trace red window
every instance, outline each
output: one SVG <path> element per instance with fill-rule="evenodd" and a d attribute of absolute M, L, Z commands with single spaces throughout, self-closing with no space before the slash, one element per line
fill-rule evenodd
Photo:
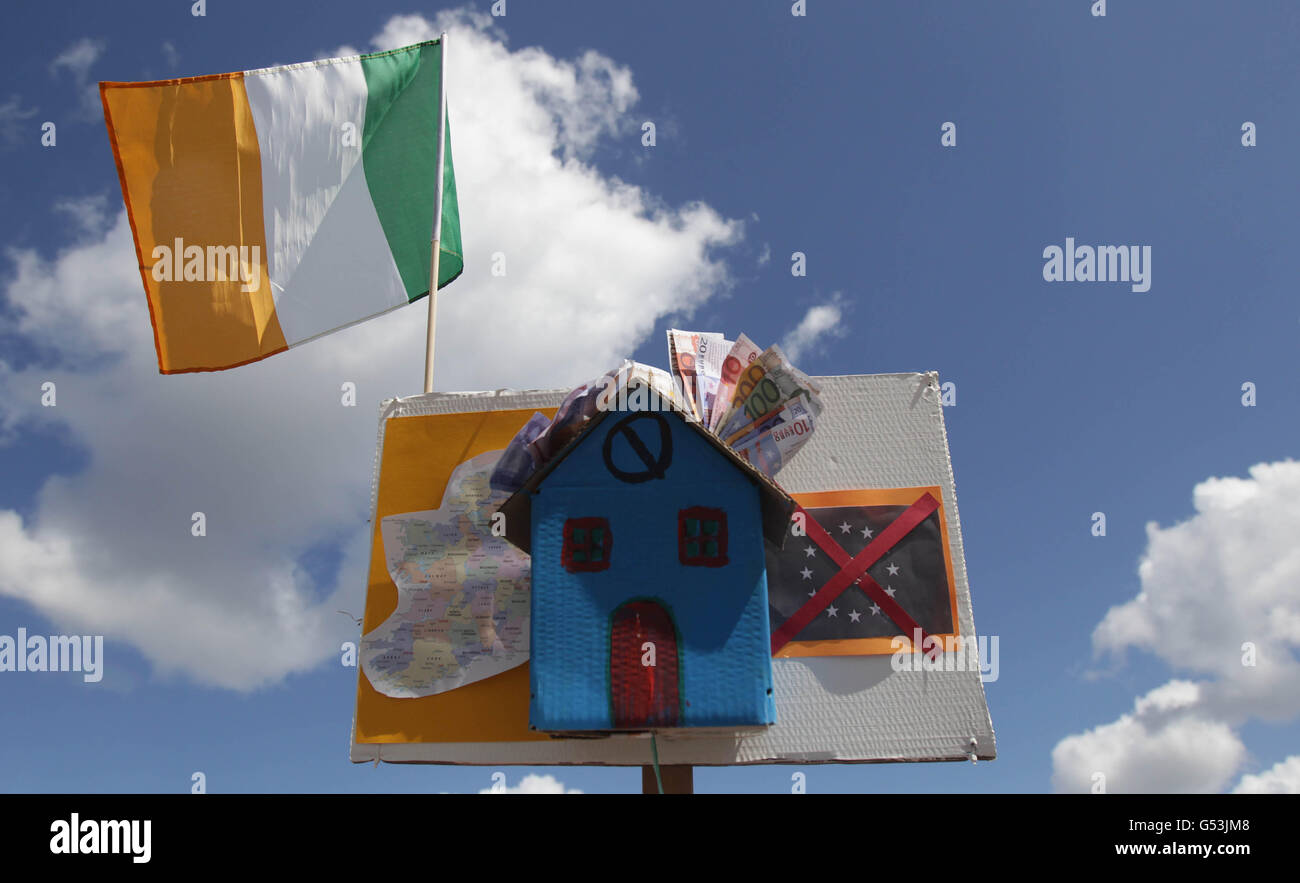
<path fill-rule="evenodd" d="M 562 564 L 569 572 L 590 572 L 608 569 L 612 545 L 612 536 L 607 519 L 595 517 L 566 519 L 563 532 Z"/>
<path fill-rule="evenodd" d="M 678 518 L 679 559 L 683 565 L 694 566 L 719 567 L 727 564 L 727 525 L 725 512 L 719 509 L 706 507 L 692 507 L 680 511 Z"/>

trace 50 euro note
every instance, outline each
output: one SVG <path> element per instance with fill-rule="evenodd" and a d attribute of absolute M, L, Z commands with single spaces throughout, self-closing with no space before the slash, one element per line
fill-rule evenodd
<path fill-rule="evenodd" d="M 550 424 L 550 419 L 540 412 L 535 412 L 526 424 L 517 432 L 496 464 L 489 478 L 490 488 L 512 494 L 519 489 L 539 465 L 531 449 L 531 444 Z"/>
<path fill-rule="evenodd" d="M 631 361 L 628 376 L 628 384 L 638 383 L 642 384 L 661 401 L 655 403 L 653 395 L 646 401 L 646 408 L 653 410 L 660 407 L 665 400 L 680 408 L 684 407 L 683 392 L 670 373 L 655 367 Z"/>
<path fill-rule="evenodd" d="M 783 420 L 745 438 L 742 444 L 735 447 L 737 454 L 756 467 L 768 477 L 773 478 L 780 469 L 790 461 L 815 430 L 815 417 L 804 405 L 802 400 L 795 400 L 782 409 Z"/>
<path fill-rule="evenodd" d="M 716 433 L 720 426 L 722 420 L 730 410 L 738 382 L 743 371 L 758 358 L 762 350 L 742 332 L 731 347 L 721 367 L 721 376 L 710 414 L 708 428 Z"/>
<path fill-rule="evenodd" d="M 605 388 L 596 401 L 598 410 L 636 411 L 643 410 L 665 410 L 673 406 L 682 409 L 686 408 L 681 387 L 673 375 L 662 369 L 625 359 L 620 368 L 606 376 Z"/>
<path fill-rule="evenodd" d="M 615 368 L 598 378 L 574 388 L 560 404 L 553 420 L 529 442 L 528 447 L 538 465 L 545 464 L 582 430 L 588 421 L 595 417 L 600 408 L 601 398 L 611 378 L 618 372 Z"/>
<path fill-rule="evenodd" d="M 583 384 L 570 391 L 558 408 L 553 420 L 537 411 L 512 439 L 491 474 L 490 485 L 493 489 L 514 493 L 538 467 L 549 461 L 602 410 L 662 410 L 674 405 L 681 407 L 681 396 L 669 372 L 625 359 L 619 368 L 608 371 L 600 378 Z"/>

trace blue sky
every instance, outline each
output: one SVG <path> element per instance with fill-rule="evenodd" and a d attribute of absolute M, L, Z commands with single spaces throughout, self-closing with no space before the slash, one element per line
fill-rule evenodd
<path fill-rule="evenodd" d="M 1115 2 L 1098 18 L 1088 2 L 834 4 L 812 0 L 801 18 L 786 3 L 508 3 L 506 16 L 478 24 L 458 6 L 449 31 L 473 30 L 480 56 L 521 74 L 449 83 L 467 258 L 466 275 L 447 290 L 439 372 L 459 388 L 575 384 L 625 356 L 666 367 L 665 327 L 744 332 L 762 344 L 784 340 L 814 307 L 830 307 L 840 322 L 803 350 L 799 366 L 818 375 L 936 370 L 957 389 L 946 416 L 978 631 L 1000 636 L 1000 680 L 985 686 L 1001 753 L 994 763 L 697 769 L 697 791 L 784 792 L 800 768 L 810 791 L 1072 791 L 1097 763 L 1116 769 L 1117 790 L 1228 790 L 1297 754 L 1300 563 L 1283 540 L 1300 532 L 1294 463 L 1300 435 L 1295 254 L 1299 12 L 1291 3 Z M 25 35 L 5 56 L 0 111 L 5 282 L 0 285 L 0 557 L 0 634 L 94 630 L 107 636 L 108 673 L 96 686 L 70 675 L 0 673 L 0 701 L 22 719 L 7 728 L 1 786 L 15 791 L 181 791 L 203 770 L 211 791 L 473 791 L 490 786 L 490 769 L 350 765 L 346 758 L 356 676 L 332 651 L 362 602 L 361 556 L 377 401 L 419 391 L 423 307 L 403 311 L 226 375 L 158 378 L 112 157 L 93 84 L 243 70 L 377 46 L 445 7 L 323 2 L 310 6 L 210 0 L 202 18 L 183 4 L 28 4 L 5 11 L 9 32 Z M 543 217 L 500 207 L 522 197 L 485 172 L 476 189 L 473 122 L 508 134 L 512 113 L 540 111 L 563 121 L 552 147 L 571 152 L 556 186 L 631 184 L 642 201 L 615 230 L 619 247 L 670 246 L 682 261 L 660 273 L 684 294 L 648 303 L 629 294 L 626 315 L 600 316 L 580 337 L 525 342 L 482 318 L 495 305 L 580 310 L 584 277 L 593 243 L 565 234 L 565 200 Z M 241 481 L 283 477 L 284 515 L 302 523 L 282 536 L 256 502 L 228 501 L 247 553 L 282 562 L 308 637 L 265 670 L 240 668 L 246 619 L 257 614 L 256 586 L 224 591 L 230 549 L 159 551 L 186 541 L 157 533 L 162 511 L 201 508 L 182 495 Z M 1043 250 L 1069 237 L 1081 244 L 1151 246 L 1151 285 L 1045 282 Z M 527 78 L 524 59 L 568 71 L 589 51 L 631 79 L 595 76 L 593 92 L 576 103 Z M 583 792 L 636 790 L 638 769 L 509 769 L 550 774 Z M 489 254 L 563 261 L 573 278 L 489 277 Z M 341 413 L 333 396 L 354 365 L 361 407 Z M 303 439 L 287 413 L 297 398 L 325 429 Z M 1260 645 L 1259 676 L 1228 659 L 1245 640 Z M 39 408 L 41 379 L 58 380 L 58 408 Z M 807 277 L 790 275 L 793 251 L 807 253 Z M 657 146 L 641 146 L 644 120 L 657 123 Z M 57 123 L 57 146 L 40 145 L 45 120 Z M 956 147 L 940 146 L 940 126 L 956 123 Z M 1255 123 L 1257 146 L 1242 146 L 1243 122 Z M 1106 536 L 1091 534 L 1095 511 L 1107 514 Z M 1242 406 L 1245 382 L 1255 383 L 1256 405 Z M 459 320 L 470 343 L 444 338 Z M 1130 604 L 1144 589 L 1155 613 Z M 1294 763 L 1275 775 L 1296 788 Z"/>

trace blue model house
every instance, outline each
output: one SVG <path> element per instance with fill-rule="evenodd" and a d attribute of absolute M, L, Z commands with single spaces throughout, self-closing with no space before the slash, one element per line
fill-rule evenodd
<path fill-rule="evenodd" d="M 692 419 L 672 408 L 661 411 L 603 411 L 502 505 L 508 539 L 532 556 L 530 727 L 551 732 L 652 730 L 677 727 L 759 727 L 775 723 L 764 539 L 782 543 L 794 504 L 788 495 Z"/>

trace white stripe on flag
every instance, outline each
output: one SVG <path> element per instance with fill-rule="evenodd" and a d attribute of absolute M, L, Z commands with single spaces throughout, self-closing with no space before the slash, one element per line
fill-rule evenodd
<path fill-rule="evenodd" d="M 289 346 L 406 303 L 404 288 L 370 197 L 361 160 L 367 91 L 361 63 L 353 61 L 322 65 L 303 65 L 245 77 L 245 87 L 256 128 L 260 150 L 268 265 L 277 317 Z"/>

